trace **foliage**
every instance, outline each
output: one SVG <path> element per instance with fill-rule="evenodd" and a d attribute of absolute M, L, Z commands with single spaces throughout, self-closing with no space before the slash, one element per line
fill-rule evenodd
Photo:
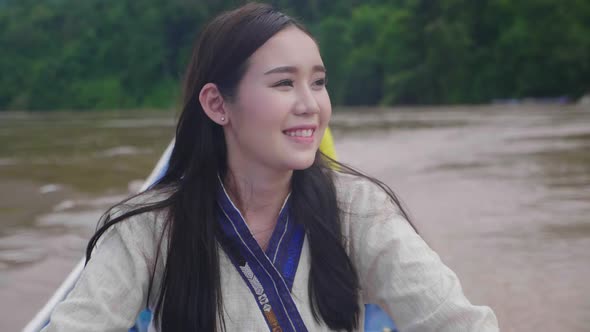
<path fill-rule="evenodd" d="M 501 98 L 564 96 L 575 98 L 590 90 L 590 2 L 583 0 L 520 0 L 364 0 L 276 0 L 274 4 L 306 23 L 319 42 L 329 73 L 329 87 L 333 103 L 343 105 L 371 105 L 457 103 L 479 103 Z M 151 0 L 83 0 L 0 0 L 0 110 L 13 109 L 49 110 L 60 109 L 165 108 L 175 104 L 179 93 L 179 83 L 196 34 L 205 21 L 219 11 L 234 7 L 243 1 Z"/>

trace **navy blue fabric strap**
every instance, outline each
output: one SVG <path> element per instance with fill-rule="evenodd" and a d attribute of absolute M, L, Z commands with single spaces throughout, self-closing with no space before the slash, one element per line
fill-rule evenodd
<path fill-rule="evenodd" d="M 267 250 L 267 255 L 282 276 L 289 289 L 292 290 L 295 276 L 301 254 L 304 241 L 305 233 L 303 226 L 288 219 L 285 224 L 282 240 L 274 244 L 271 242 Z"/>
<path fill-rule="evenodd" d="M 289 218 L 288 211 L 288 199 L 281 211 L 275 231 L 271 237 L 271 243 L 266 253 L 262 250 L 250 232 L 244 219 L 221 185 L 218 195 L 218 209 L 219 229 L 218 240 L 254 296 L 264 317 L 271 331 L 279 331 L 290 332 L 307 331 L 290 293 L 302 248 L 304 237 L 304 229 Z"/>

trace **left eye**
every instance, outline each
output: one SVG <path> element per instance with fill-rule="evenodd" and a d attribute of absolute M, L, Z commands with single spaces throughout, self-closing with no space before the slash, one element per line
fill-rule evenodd
<path fill-rule="evenodd" d="M 327 79 L 323 78 L 322 79 L 316 80 L 314 83 L 314 85 L 321 86 L 325 86 L 327 83 Z"/>

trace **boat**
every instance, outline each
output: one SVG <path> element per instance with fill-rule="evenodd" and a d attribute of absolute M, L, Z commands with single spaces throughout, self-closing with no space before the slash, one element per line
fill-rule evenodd
<path fill-rule="evenodd" d="M 25 327 L 22 332 L 38 332 L 49 323 L 51 313 L 58 303 L 65 299 L 68 294 L 73 288 L 81 273 L 85 264 L 85 258 L 82 258 L 43 307 Z M 364 324 L 366 332 L 392 332 L 396 331 L 394 323 L 377 305 L 371 304 L 365 305 L 365 320 Z M 160 158 L 155 167 L 141 187 L 139 191 L 143 191 L 147 189 L 163 176 L 166 171 L 168 166 L 168 162 L 174 146 L 174 141 L 173 139 Z M 148 327 L 152 316 L 150 310 L 143 310 L 139 315 L 134 326 L 128 332 L 147 332 Z M 334 147 L 332 137 L 328 130 L 320 148 L 332 157 L 335 157 Z"/>

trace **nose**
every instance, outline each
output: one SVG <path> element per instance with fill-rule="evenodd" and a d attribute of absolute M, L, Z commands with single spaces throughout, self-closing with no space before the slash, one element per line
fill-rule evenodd
<path fill-rule="evenodd" d="M 316 114 L 320 112 L 320 107 L 317 101 L 316 97 L 313 92 L 310 88 L 306 87 L 307 88 L 302 88 L 298 90 L 296 103 L 294 108 L 295 114 L 300 115 L 312 114 Z"/>

